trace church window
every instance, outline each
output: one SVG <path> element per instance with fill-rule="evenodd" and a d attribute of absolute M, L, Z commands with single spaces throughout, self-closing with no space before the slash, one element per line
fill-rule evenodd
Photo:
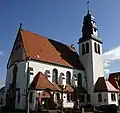
<path fill-rule="evenodd" d="M 98 102 L 102 102 L 102 94 L 100 92 L 98 95 Z"/>
<path fill-rule="evenodd" d="M 98 43 L 98 52 L 100 55 L 100 45 Z"/>
<path fill-rule="evenodd" d="M 62 73 L 60 73 L 59 80 L 59 85 L 62 85 L 63 84 L 63 80 L 64 74 Z"/>
<path fill-rule="evenodd" d="M 82 88 L 82 76 L 79 72 L 78 77 L 78 86 L 81 86 Z"/>
<path fill-rule="evenodd" d="M 115 93 L 111 93 L 111 99 L 112 101 L 116 101 L 116 98 Z"/>
<path fill-rule="evenodd" d="M 95 41 L 94 44 L 95 51 L 97 54 L 97 45 Z"/>
<path fill-rule="evenodd" d="M 89 43 L 87 41 L 86 46 L 86 53 L 90 52 L 89 51 Z"/>
<path fill-rule="evenodd" d="M 52 80 L 52 82 L 56 82 L 54 83 L 58 84 L 58 70 L 57 69 L 53 69 Z"/>
<path fill-rule="evenodd" d="M 86 45 L 82 44 L 82 55 L 86 54 L 85 53 L 85 46 Z"/>
<path fill-rule="evenodd" d="M 33 97 L 33 92 L 30 92 L 29 98 L 29 102 L 32 103 Z"/>
<path fill-rule="evenodd" d="M 68 70 L 66 73 L 66 84 L 71 84 L 71 74 Z"/>

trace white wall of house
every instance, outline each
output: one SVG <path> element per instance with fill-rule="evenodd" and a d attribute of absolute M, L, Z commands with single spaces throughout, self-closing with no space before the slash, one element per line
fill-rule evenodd
<path fill-rule="evenodd" d="M 93 93 L 94 99 L 94 106 L 98 106 L 99 107 L 101 105 L 108 105 L 108 92 L 101 92 L 99 93 Z M 98 100 L 98 94 L 101 94 L 102 98 L 102 101 L 100 103 Z"/>
<path fill-rule="evenodd" d="M 44 74 L 46 70 L 49 70 L 50 72 L 50 77 L 48 78 L 52 83 L 52 73 L 53 69 L 57 69 L 58 71 L 58 79 L 60 75 L 60 73 L 64 73 L 65 77 L 64 75 L 65 79 L 63 79 L 63 85 L 66 85 L 66 73 L 68 70 L 71 74 L 71 80 L 72 82 L 76 83 L 75 84 L 77 87 L 77 81 L 74 82 L 74 80 L 73 82 L 72 79 L 72 78 L 74 74 L 78 75 L 78 73 L 81 73 L 83 81 L 82 84 L 84 88 L 85 85 L 86 87 L 86 82 L 83 82 L 85 81 L 84 78 L 85 74 L 84 71 L 79 70 L 66 67 L 56 65 L 40 62 L 34 61 L 30 61 L 29 64 L 29 66 L 33 68 L 33 73 L 35 74 L 31 75 L 30 76 L 30 83 L 31 83 L 36 74 L 40 71 L 41 72 Z M 65 108 L 66 107 L 73 107 L 73 102 L 68 102 L 66 96 L 67 98 L 67 95 L 66 94 L 62 94 L 64 95 L 62 96 L 66 98 L 63 98 L 64 100 L 63 104 Z M 34 109 L 33 107 L 32 109 Z"/>
<path fill-rule="evenodd" d="M 112 92 L 101 92 L 102 98 L 102 102 L 99 102 L 98 99 L 98 94 L 100 93 L 95 93 L 93 94 L 97 96 L 95 96 L 95 101 L 94 106 L 98 106 L 99 107 L 101 105 L 105 105 L 114 104 L 118 106 L 118 102 L 117 93 L 115 93 L 115 96 L 116 100 L 114 101 L 113 102 L 111 96 Z"/>
<path fill-rule="evenodd" d="M 84 71 L 79 70 L 65 67 L 51 64 L 38 62 L 36 61 L 31 61 L 29 62 L 23 61 L 18 63 L 17 62 L 18 70 L 17 74 L 16 87 L 19 88 L 20 88 L 20 103 L 17 103 L 18 93 L 18 91 L 16 91 L 16 101 L 15 108 L 18 109 L 25 109 L 25 104 L 26 96 L 25 98 L 26 93 L 27 77 L 27 72 L 28 66 L 33 68 L 33 75 L 29 75 L 31 76 L 27 79 L 31 80 L 28 82 L 31 83 L 36 74 L 40 71 L 40 72 L 45 73 L 46 70 L 49 70 L 50 72 L 51 77 L 47 78 L 52 82 L 52 71 L 54 68 L 58 70 L 58 78 L 60 74 L 60 73 L 64 73 L 65 76 L 67 71 L 69 71 L 71 74 L 71 80 L 73 85 L 73 81 L 77 87 L 77 81 L 72 80 L 74 74 L 78 75 L 78 73 L 81 73 L 82 77 L 82 86 L 86 88 L 86 84 L 84 79 L 85 74 Z M 5 86 L 4 103 L 4 107 L 6 104 L 6 100 L 5 102 L 6 97 L 6 93 L 9 88 L 10 84 L 12 84 L 13 74 L 12 74 L 14 66 L 13 64 L 7 71 L 6 81 Z M 64 98 L 64 104 L 63 102 L 64 107 L 73 107 L 73 102 L 67 102 L 67 97 L 66 99 L 67 95 L 66 94 L 62 95 L 66 98 Z M 35 97 L 33 100 L 33 103 L 30 104 L 30 108 L 34 110 L 35 108 Z M 63 85 L 66 85 L 66 75 L 65 77 L 64 75 L 65 79 L 63 79 Z"/>
<path fill-rule="evenodd" d="M 110 93 L 108 93 L 108 104 L 114 104 L 118 106 L 118 97 L 116 92 L 115 95 L 116 100 L 114 101 L 113 102 L 111 96 L 112 92 Z"/>

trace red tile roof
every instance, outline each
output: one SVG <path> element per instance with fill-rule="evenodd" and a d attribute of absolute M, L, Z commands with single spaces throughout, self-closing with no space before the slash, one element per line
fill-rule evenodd
<path fill-rule="evenodd" d="M 105 77 L 99 77 L 95 85 L 94 92 L 118 92 L 118 90 L 108 81 L 103 78 Z"/>
<path fill-rule="evenodd" d="M 66 85 L 63 91 L 65 93 L 70 93 L 74 92 L 74 90 L 71 85 L 67 84 Z"/>
<path fill-rule="evenodd" d="M 48 90 L 46 89 L 53 91 L 61 91 L 57 89 L 47 78 L 42 72 L 38 72 L 38 73 L 34 78 L 31 84 L 30 85 L 29 89 L 36 90 Z"/>
<path fill-rule="evenodd" d="M 64 44 L 44 37 L 28 31 L 24 30 L 20 30 L 20 33 L 22 38 L 24 49 L 25 47 L 26 56 L 31 58 L 37 60 L 45 62 L 52 63 L 60 65 L 69 67 L 77 69 L 84 70 L 84 68 L 79 59 L 79 54 L 78 56 L 77 52 L 67 45 Z"/>
<path fill-rule="evenodd" d="M 59 88 L 58 84 L 55 83 L 55 82 L 51 83 L 55 86 L 58 91 L 62 91 L 60 87 Z"/>
<path fill-rule="evenodd" d="M 115 88 L 120 90 L 120 72 L 115 72 L 117 73 L 111 73 L 109 76 L 108 80 Z"/>

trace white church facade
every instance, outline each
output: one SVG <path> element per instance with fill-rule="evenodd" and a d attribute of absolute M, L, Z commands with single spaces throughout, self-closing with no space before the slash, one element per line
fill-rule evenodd
<path fill-rule="evenodd" d="M 3 106 L 8 108 L 25 110 L 29 99 L 29 106 L 31 110 L 35 110 L 36 108 L 37 99 L 39 98 L 41 104 L 47 109 L 51 109 L 59 105 L 59 101 L 63 101 L 63 108 L 73 108 L 76 101 L 79 106 L 84 106 L 88 105 L 95 106 L 114 104 L 118 106 L 118 91 L 109 81 L 104 79 L 104 71 L 102 49 L 102 42 L 99 38 L 98 34 L 98 30 L 96 25 L 95 18 L 88 12 L 84 18 L 82 30 L 82 38 L 80 38 L 78 42 L 79 48 L 79 55 L 76 51 L 74 47 L 62 43 L 39 35 L 25 30 L 20 27 L 10 56 L 8 62 L 7 67 L 7 71 L 5 87 L 3 103 Z M 29 93 L 26 92 L 29 90 Z"/>

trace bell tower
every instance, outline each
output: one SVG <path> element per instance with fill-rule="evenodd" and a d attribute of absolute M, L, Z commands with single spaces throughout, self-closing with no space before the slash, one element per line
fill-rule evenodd
<path fill-rule="evenodd" d="M 82 36 L 79 40 L 78 45 L 79 43 L 79 50 L 80 60 L 84 67 L 87 75 L 87 79 L 88 93 L 90 93 L 92 95 L 94 92 L 94 86 L 96 82 L 99 77 L 104 77 L 103 59 L 102 50 L 102 42 L 99 37 L 98 34 L 98 29 L 96 25 L 95 19 L 90 13 L 88 8 L 88 12 L 86 16 L 84 17 L 82 29 Z M 93 101 L 92 97 L 91 96 L 91 101 Z"/>

